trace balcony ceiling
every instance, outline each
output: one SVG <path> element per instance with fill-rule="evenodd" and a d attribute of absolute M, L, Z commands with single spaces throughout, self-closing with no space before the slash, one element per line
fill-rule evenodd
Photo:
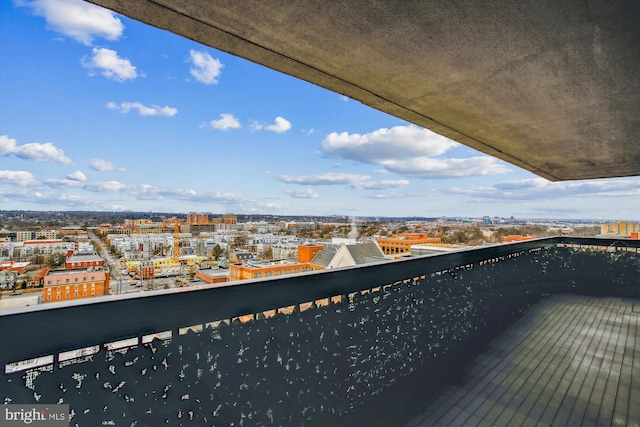
<path fill-rule="evenodd" d="M 483 1 L 469 0 L 339 1 L 313 0 L 278 1 L 218 0 L 90 0 L 95 3 L 132 18 L 338 92 L 374 108 L 436 132 L 553 181 L 640 175 L 640 0 L 598 1 L 557 0 Z"/>

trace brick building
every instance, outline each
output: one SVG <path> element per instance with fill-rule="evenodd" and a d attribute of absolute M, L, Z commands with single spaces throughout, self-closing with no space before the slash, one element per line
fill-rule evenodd
<path fill-rule="evenodd" d="M 44 285 L 43 298 L 44 303 L 56 302 L 74 300 L 95 297 L 109 294 L 109 273 L 103 270 L 85 269 L 75 269 L 73 270 L 53 270 L 48 272 L 45 276 L 43 280 Z"/>
<path fill-rule="evenodd" d="M 376 241 L 385 255 L 408 254 L 411 252 L 411 246 L 419 244 L 441 244 L 441 238 L 430 237 L 424 233 L 400 233 L 389 238 L 377 238 Z"/>

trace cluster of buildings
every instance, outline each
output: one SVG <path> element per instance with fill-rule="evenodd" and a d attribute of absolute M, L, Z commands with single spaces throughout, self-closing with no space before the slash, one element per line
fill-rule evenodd
<path fill-rule="evenodd" d="M 455 249 L 456 245 L 443 244 L 440 237 L 433 237 L 424 232 L 400 232 L 390 236 L 378 236 L 359 239 L 334 237 L 330 240 L 322 241 L 297 237 L 296 232 L 303 229 L 322 230 L 328 224 L 311 222 L 237 223 L 237 215 L 229 214 L 211 218 L 206 214 L 190 213 L 184 221 L 174 217 L 158 222 L 145 219 L 126 220 L 122 226 L 103 224 L 93 231 L 104 235 L 109 246 L 117 252 L 122 262 L 123 274 L 130 273 L 136 280 L 175 275 L 186 285 L 196 281 L 210 283 L 266 278 L 312 271 L 352 266 L 410 256 L 417 256 L 441 253 Z M 110 276 L 104 260 L 96 253 L 85 231 L 75 227 L 65 227 L 59 230 L 21 231 L 1 231 L 0 236 L 0 290 L 15 289 L 18 283 L 23 288 L 42 288 L 42 302 L 46 303 L 94 297 L 109 294 Z M 640 224 L 629 222 L 601 224 L 601 236 L 639 239 Z M 65 261 L 63 265 L 32 268 L 30 258 L 37 255 L 47 256 L 63 254 Z M 535 236 L 508 235 L 500 238 L 501 243 L 529 240 Z M 186 271 L 191 273 L 192 281 L 186 281 Z"/>
<path fill-rule="evenodd" d="M 640 239 L 640 223 L 628 222 L 616 222 L 612 223 L 606 223 L 601 225 L 601 235 L 604 237 L 619 237 L 636 239 Z"/>
<path fill-rule="evenodd" d="M 65 263 L 65 269 L 53 270 L 48 271 L 43 278 L 43 303 L 57 302 L 102 296 L 109 294 L 110 275 L 104 264 L 104 259 L 94 252 L 88 253 L 69 253 Z"/>
<path fill-rule="evenodd" d="M 46 267 L 42 267 L 28 275 L 24 272 L 31 262 L 15 262 L 11 260 L 0 265 L 0 287 L 4 290 L 12 289 L 21 279 L 24 283 L 23 290 L 42 290 L 41 302 L 45 303 L 65 301 L 100 296 L 109 294 L 109 288 L 110 280 L 109 273 L 104 264 L 104 259 L 94 252 L 77 252 L 69 251 L 66 257 L 64 267 L 53 269 Z"/>

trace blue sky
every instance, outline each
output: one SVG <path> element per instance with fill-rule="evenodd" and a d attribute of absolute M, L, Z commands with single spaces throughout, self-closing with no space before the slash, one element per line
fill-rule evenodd
<path fill-rule="evenodd" d="M 321 88 L 77 0 L 0 1 L 0 209 L 49 210 L 83 210 L 234 213 L 262 213 L 284 215 L 411 216 L 494 216 L 527 218 L 608 219 L 640 220 L 640 181 L 639 177 L 552 183 L 523 170 Z"/>

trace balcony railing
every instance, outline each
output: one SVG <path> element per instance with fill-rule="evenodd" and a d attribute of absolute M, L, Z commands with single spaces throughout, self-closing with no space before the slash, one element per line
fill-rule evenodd
<path fill-rule="evenodd" d="M 71 425 L 234 425 L 238 426 L 279 425 L 388 425 L 400 423 L 419 409 L 414 406 L 444 383 L 455 380 L 469 360 L 528 307 L 548 294 L 573 293 L 639 298 L 638 273 L 640 269 L 640 241 L 557 237 L 326 271 L 234 283 L 102 298 L 92 301 L 10 309 L 0 314 L 2 337 L 0 388 L 5 403 L 69 403 L 72 413 Z"/>

